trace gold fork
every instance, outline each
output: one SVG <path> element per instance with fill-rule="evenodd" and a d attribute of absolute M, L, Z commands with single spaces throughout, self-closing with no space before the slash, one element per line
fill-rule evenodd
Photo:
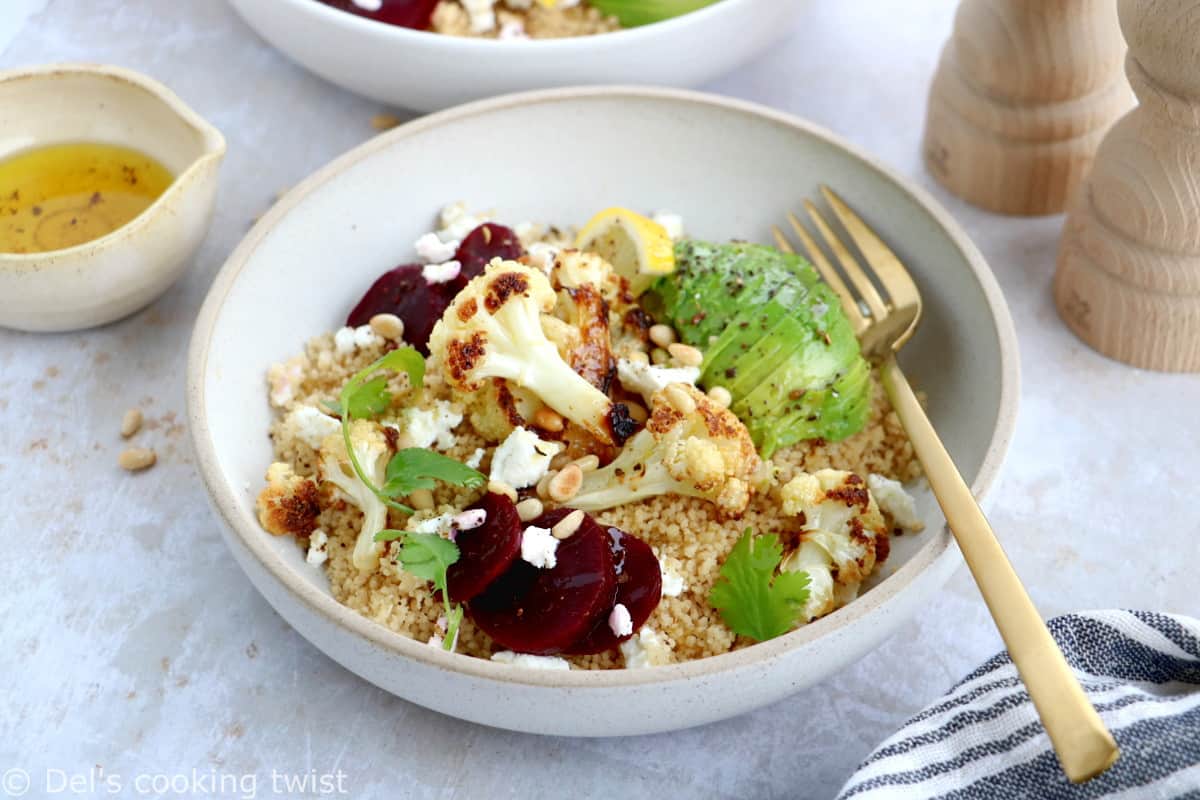
<path fill-rule="evenodd" d="M 911 276 L 895 254 L 833 191 L 823 185 L 820 191 L 889 298 L 885 300 L 855 256 L 837 236 L 811 201 L 804 201 L 808 215 L 857 294 L 850 290 L 797 217 L 789 211 L 787 218 L 807 254 L 828 285 L 836 292 L 868 359 L 878 365 L 882 384 L 907 434 L 934 493 L 1049 736 L 1064 771 L 1072 782 L 1081 783 L 1106 771 L 1120 755 L 1116 742 L 1087 698 L 1035 608 L 973 496 L 944 447 L 896 361 L 895 354 L 911 337 L 921 316 L 921 297 Z M 778 248 L 792 253 L 788 239 L 778 227 L 772 229 Z"/>

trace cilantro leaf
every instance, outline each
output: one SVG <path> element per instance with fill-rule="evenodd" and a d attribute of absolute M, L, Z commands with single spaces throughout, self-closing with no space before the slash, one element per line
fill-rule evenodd
<path fill-rule="evenodd" d="M 375 541 L 402 541 L 399 556 L 400 564 L 404 570 L 419 578 L 431 581 L 442 596 L 446 608 L 447 630 L 443 642 L 444 649 L 453 651 L 463 614 L 462 606 L 449 600 L 447 581 L 448 568 L 459 560 L 460 554 L 458 546 L 452 541 L 435 534 L 426 534 L 385 529 L 375 535 Z"/>
<path fill-rule="evenodd" d="M 432 451 L 419 448 L 406 448 L 397 452 L 388 463 L 385 474 L 386 482 L 382 490 L 386 494 L 393 497 L 406 495 L 417 489 L 434 489 L 437 481 L 474 489 L 485 484 L 485 475 L 456 460 Z"/>
<path fill-rule="evenodd" d="M 383 413 L 391 403 L 392 395 L 387 389 L 387 376 L 375 374 L 381 371 L 405 372 L 414 388 L 422 388 L 425 369 L 424 358 L 412 347 L 403 347 L 391 351 L 351 377 L 343 387 L 336 402 L 327 404 L 330 408 L 336 407 L 340 415 L 343 439 L 351 465 L 359 480 L 388 506 L 406 513 L 412 513 L 413 509 L 392 499 L 396 494 L 386 494 L 369 479 L 355 453 L 350 434 L 350 422 L 354 419 L 370 418 Z"/>
<path fill-rule="evenodd" d="M 784 634 L 794 627 L 808 597 L 809 575 L 803 571 L 774 574 L 782 559 L 782 548 L 777 536 L 771 533 L 756 538 L 748 527 L 733 548 L 720 569 L 720 577 L 710 592 L 709 602 L 720 611 L 723 620 L 733 632 L 762 641 Z"/>

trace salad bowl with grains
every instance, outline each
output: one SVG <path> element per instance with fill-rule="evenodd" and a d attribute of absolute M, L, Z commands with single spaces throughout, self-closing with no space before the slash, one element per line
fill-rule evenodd
<path fill-rule="evenodd" d="M 576 735 L 630 734 L 694 725 L 753 708 L 823 678 L 867 652 L 938 588 L 958 562 L 908 442 L 834 295 L 802 258 L 759 243 L 798 185 L 837 181 L 894 241 L 910 243 L 927 285 L 927 319 L 904 364 L 926 393 L 929 413 L 978 494 L 994 475 L 1011 429 L 1016 379 L 1011 323 L 985 264 L 942 212 L 865 158 L 806 123 L 746 104 L 665 90 L 600 89 L 547 92 L 480 103 L 404 126 L 348 154 L 297 188 L 255 228 L 221 272 L 198 322 L 191 353 L 189 399 L 201 468 L 236 558 L 271 603 L 303 634 L 349 668 L 396 694 L 456 716 L 513 729 Z M 503 163 L 449 176 L 428 166 L 428 153 L 449 142 L 501 140 L 516 164 L 536 157 L 521 131 L 531 122 L 568 129 L 535 155 L 571 165 L 570 180 L 521 188 Z M 615 119 L 644 142 L 674 142 L 666 162 L 628 172 L 602 143 L 603 120 Z M 704 193 L 670 189 L 680 171 L 695 163 L 729 164 L 704 176 Z M 436 187 L 449 201 L 441 209 L 420 205 Z M 730 164 L 730 134 L 747 145 L 739 162 Z M 387 192 L 387 185 L 426 187 L 420 192 Z"/>

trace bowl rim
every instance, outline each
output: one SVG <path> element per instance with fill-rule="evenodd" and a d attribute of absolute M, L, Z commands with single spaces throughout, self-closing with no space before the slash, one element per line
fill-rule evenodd
<path fill-rule="evenodd" d="M 62 62 L 0 70 L 0 85 L 21 81 L 51 81 L 64 77 L 82 77 L 111 80 L 126 87 L 144 91 L 161 103 L 202 139 L 202 152 L 172 179 L 171 183 L 152 203 L 129 221 L 104 235 L 66 248 L 30 253 L 0 253 L 0 270 L 17 272 L 52 268 L 61 264 L 73 264 L 75 256 L 93 257 L 142 231 L 159 211 L 192 183 L 196 175 L 212 164 L 222 161 L 227 149 L 227 143 L 222 133 L 183 101 L 179 96 L 164 84 L 142 73 L 114 65 L 83 62 Z M 39 142 L 33 148 L 47 146 L 54 143 Z"/>
<path fill-rule="evenodd" d="M 847 606 L 783 636 L 727 653 L 650 669 L 628 670 L 538 670 L 444 651 L 395 632 L 342 605 L 330 593 L 307 582 L 269 546 L 269 539 L 252 515 L 242 516 L 237 509 L 237 488 L 221 474 L 205 410 L 205 375 L 214 326 L 239 274 L 277 223 L 310 194 L 354 165 L 414 135 L 464 118 L 531 105 L 598 98 L 679 102 L 737 112 L 800 131 L 844 150 L 906 193 L 941 226 L 966 261 L 985 296 L 1000 351 L 1000 399 L 996 426 L 971 491 L 982 501 L 996 479 L 1014 431 L 1020 378 L 1015 328 L 1001 289 L 981 253 L 951 216 L 929 194 L 832 132 L 796 116 L 751 102 L 689 90 L 615 85 L 549 89 L 511 94 L 466 104 L 416 119 L 363 143 L 317 170 L 287 193 L 247 234 L 219 271 L 198 315 L 188 352 L 187 403 L 189 426 L 200 473 L 220 520 L 287 593 L 314 613 L 384 651 L 431 667 L 490 681 L 534 687 L 580 690 L 672 683 L 759 667 L 847 626 L 891 600 L 928 568 L 957 553 L 947 528 L 929 534 L 929 541 L 888 578 Z"/>
<path fill-rule="evenodd" d="M 736 13 L 731 9 L 749 5 L 757 0 L 719 0 L 699 9 L 656 23 L 593 34 L 545 39 L 503 40 L 481 37 L 458 36 L 408 28 L 364 17 L 311 0 L 282 0 L 301 13 L 308 13 L 330 24 L 341 25 L 353 32 L 379 36 L 399 46 L 421 42 L 430 43 L 433 37 L 444 40 L 447 48 L 452 52 L 483 49 L 495 52 L 515 52 L 527 58 L 532 52 L 555 53 L 579 47 L 581 42 L 597 44 L 601 47 L 633 45 L 642 40 L 670 33 L 676 29 L 704 23 L 708 17 Z M 236 7 L 247 0 L 230 0 Z"/>

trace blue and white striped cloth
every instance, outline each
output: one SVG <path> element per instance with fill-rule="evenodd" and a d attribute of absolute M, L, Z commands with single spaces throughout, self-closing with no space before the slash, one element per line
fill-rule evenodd
<path fill-rule="evenodd" d="M 1131 611 L 1101 611 L 1064 615 L 1047 623 L 1091 700 L 1121 746 L 1121 758 L 1107 773 L 1083 785 L 1071 785 L 1062 772 L 1043 729 L 1006 651 L 994 657 L 961 681 L 944 697 L 922 711 L 872 753 L 843 788 L 837 800 L 914 800 L 927 798 L 1073 800 L 1080 798 L 1116 799 L 1200 798 L 1200 620 L 1176 615 Z"/>

